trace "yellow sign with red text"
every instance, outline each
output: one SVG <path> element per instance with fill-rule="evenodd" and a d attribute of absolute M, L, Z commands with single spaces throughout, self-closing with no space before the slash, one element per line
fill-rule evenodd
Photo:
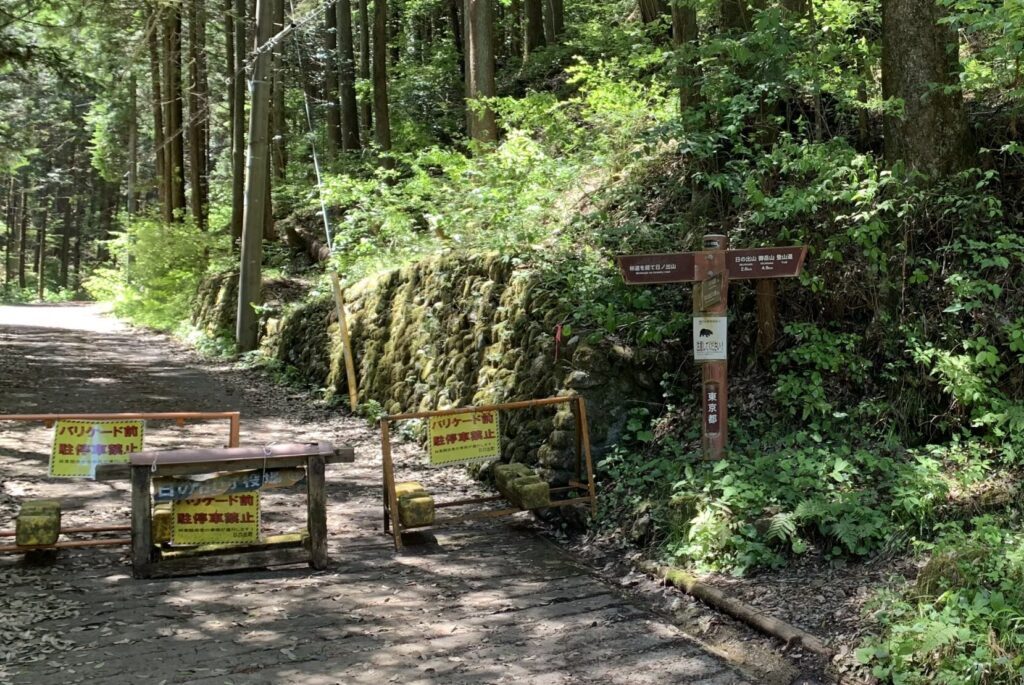
<path fill-rule="evenodd" d="M 500 443 L 499 414 L 494 411 L 472 411 L 463 413 L 429 417 L 428 446 L 431 466 L 443 466 L 479 462 L 499 458 L 501 453 Z"/>
<path fill-rule="evenodd" d="M 97 464 L 129 463 L 129 454 L 143 450 L 144 420 L 57 420 L 55 424 L 49 471 L 49 476 L 63 478 L 93 478 Z"/>
<path fill-rule="evenodd" d="M 183 545 L 249 543 L 260 541 L 260 503 L 258 490 L 246 493 L 181 500 L 174 502 L 172 511 L 173 521 L 172 544 Z"/>

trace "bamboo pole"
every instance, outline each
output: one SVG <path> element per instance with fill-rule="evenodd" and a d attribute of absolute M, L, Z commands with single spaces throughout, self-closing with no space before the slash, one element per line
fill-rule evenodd
<path fill-rule="evenodd" d="M 346 371 L 351 411 L 356 411 L 358 403 L 358 393 L 354 361 L 345 308 L 344 294 L 337 273 L 331 271 L 330 275 L 337 309 L 340 333 L 342 340 L 342 349 Z"/>

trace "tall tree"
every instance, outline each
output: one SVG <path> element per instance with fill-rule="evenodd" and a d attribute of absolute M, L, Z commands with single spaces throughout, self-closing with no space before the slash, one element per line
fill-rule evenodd
<path fill-rule="evenodd" d="M 360 38 L 359 49 L 360 55 L 359 74 L 362 81 L 369 82 L 371 75 L 370 63 L 371 59 L 370 50 L 370 22 L 368 8 L 368 0 L 359 0 L 359 17 Z M 362 127 L 366 134 L 366 140 L 370 139 L 373 128 L 372 117 L 372 99 L 371 95 L 365 95 L 361 103 Z"/>
<path fill-rule="evenodd" d="M 270 150 L 268 134 L 270 123 L 271 87 L 273 56 L 268 44 L 273 35 L 274 13 L 273 0 L 257 0 L 256 13 L 257 54 L 252 76 L 244 213 L 244 224 L 241 249 L 241 258 L 236 321 L 236 345 L 240 351 L 252 351 L 257 345 L 259 320 L 255 308 L 262 303 L 261 285 L 262 244 L 266 214 L 267 190 L 266 180 Z"/>
<path fill-rule="evenodd" d="M 49 207 L 44 206 L 41 220 L 37 228 L 37 262 L 35 268 L 37 275 L 37 298 L 40 302 L 44 300 L 45 286 L 46 248 L 47 230 L 47 226 L 49 214 Z"/>
<path fill-rule="evenodd" d="M 355 87 L 356 69 L 355 71 L 351 0 L 336 0 L 338 38 L 337 45 L 338 82 L 340 91 L 342 143 L 343 150 L 356 150 L 360 148 L 359 125 Z"/>
<path fill-rule="evenodd" d="M 671 7 L 673 42 L 678 52 L 677 76 L 679 81 L 679 95 L 680 111 L 683 112 L 699 103 L 700 99 L 699 76 L 699 68 L 696 62 L 698 58 L 696 53 L 698 30 L 696 7 L 687 0 L 676 0 Z"/>
<path fill-rule="evenodd" d="M 191 211 L 197 226 L 206 231 L 209 188 L 209 159 L 208 148 L 209 126 L 209 98 L 207 78 L 205 25 L 206 21 L 205 0 L 189 0 L 189 120 L 188 125 L 189 139 L 191 201 Z"/>
<path fill-rule="evenodd" d="M 939 23 L 945 13 L 936 0 L 882 0 L 882 92 L 884 99 L 902 101 L 902 112 L 888 114 L 884 121 L 885 153 L 888 162 L 904 161 L 908 168 L 930 174 L 944 174 L 963 169 L 970 161 L 968 128 L 959 79 L 960 68 L 956 30 L 950 24 Z"/>
<path fill-rule="evenodd" d="M 342 148 L 340 107 L 338 97 L 338 86 L 340 67 L 337 61 L 340 56 L 338 52 L 338 19 L 337 2 L 325 6 L 325 69 L 324 78 L 325 88 L 327 137 L 327 151 L 330 159 L 334 159 Z"/>
<path fill-rule="evenodd" d="M 7 235 L 5 245 L 4 270 L 5 274 L 4 282 L 5 288 L 9 285 L 13 278 L 12 255 L 17 237 L 18 208 L 17 203 L 18 198 L 16 176 L 11 173 L 9 184 L 9 190 L 6 208 L 5 223 L 7 227 Z"/>
<path fill-rule="evenodd" d="M 128 86 L 129 96 L 128 111 L 128 153 L 129 157 L 127 189 L 127 211 L 129 215 L 134 215 L 137 211 L 138 192 L 137 188 L 138 166 L 138 136 L 137 83 L 134 69 L 130 68 Z"/>
<path fill-rule="evenodd" d="M 231 197 L 232 201 L 231 224 L 231 234 L 234 239 L 240 240 L 243 232 L 245 177 L 246 160 L 245 155 L 245 98 L 246 86 L 245 82 L 246 42 L 246 0 L 233 0 L 233 35 L 234 47 L 233 52 L 234 62 L 229 68 L 231 75 L 230 82 L 232 103 L 231 138 Z"/>
<path fill-rule="evenodd" d="M 387 0 L 375 0 L 373 32 L 373 77 L 375 140 L 381 155 L 381 164 L 386 168 L 392 168 L 395 162 L 389 153 L 392 147 L 391 138 L 387 67 L 388 5 Z"/>
<path fill-rule="evenodd" d="M 169 221 L 167 213 L 168 200 L 166 196 L 166 175 L 167 171 L 165 139 L 164 135 L 165 131 L 163 113 L 163 94 L 161 68 L 162 64 L 159 45 L 159 34 L 162 21 L 159 12 L 154 11 L 150 21 L 147 38 L 149 50 L 153 121 L 153 136 L 156 177 L 158 196 L 164 219 Z"/>
<path fill-rule="evenodd" d="M 167 204 L 165 215 L 167 221 L 179 221 L 186 204 L 184 170 L 183 101 L 181 83 L 181 37 L 182 25 L 181 6 L 176 2 L 167 6 L 164 24 L 164 84 L 165 110 L 164 115 L 166 155 L 166 190 Z"/>
<path fill-rule="evenodd" d="M 528 56 L 537 49 L 545 45 L 544 22 L 544 14 L 542 2 L 546 0 L 524 0 L 524 7 L 526 26 L 525 55 Z"/>
<path fill-rule="evenodd" d="M 466 44 L 466 99 L 470 101 L 495 95 L 495 80 L 493 30 L 493 10 L 490 0 L 466 0 L 465 18 L 466 28 L 465 32 Z M 497 140 L 497 130 L 494 110 L 490 107 L 475 103 L 467 108 L 468 132 L 471 138 L 484 142 L 493 142 Z"/>
<path fill-rule="evenodd" d="M 29 203 L 30 197 L 24 187 L 21 194 L 21 217 L 19 235 L 18 266 L 18 285 L 20 289 L 26 289 L 26 259 L 28 244 L 27 237 L 29 225 L 29 220 L 31 212 Z"/>

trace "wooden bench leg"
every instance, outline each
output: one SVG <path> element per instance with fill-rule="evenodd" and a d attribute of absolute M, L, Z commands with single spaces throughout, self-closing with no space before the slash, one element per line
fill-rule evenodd
<path fill-rule="evenodd" d="M 132 573 L 135 578 L 148 578 L 151 572 L 153 549 L 152 535 L 151 470 L 149 466 L 131 466 L 132 513 L 131 517 L 132 529 Z"/>
<path fill-rule="evenodd" d="M 325 569 L 329 562 L 327 551 L 326 495 L 325 482 L 325 460 L 323 456 L 310 456 L 307 461 L 307 521 L 310 543 L 310 558 L 309 565 L 313 568 L 319 570 Z"/>

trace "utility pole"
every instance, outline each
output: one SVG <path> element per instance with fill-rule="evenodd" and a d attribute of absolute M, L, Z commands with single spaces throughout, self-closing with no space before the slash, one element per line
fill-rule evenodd
<path fill-rule="evenodd" d="M 268 138 L 271 83 L 272 52 L 267 45 L 273 34 L 274 0 L 257 0 L 256 13 L 257 55 L 250 84 L 251 103 L 246 170 L 238 307 L 237 311 L 236 346 L 242 352 L 255 350 L 258 334 L 258 316 L 254 307 L 261 304 L 261 273 L 263 226 L 265 220 L 269 143 Z"/>

